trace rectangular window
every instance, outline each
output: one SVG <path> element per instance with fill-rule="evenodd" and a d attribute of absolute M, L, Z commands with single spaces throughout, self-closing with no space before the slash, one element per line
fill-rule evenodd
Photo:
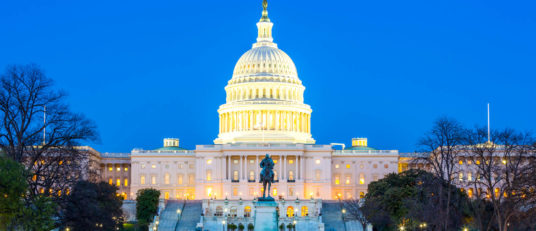
<path fill-rule="evenodd" d="M 236 169 L 233 173 L 233 179 L 234 181 L 238 181 L 239 179 L 239 175 L 237 170 Z"/>
<path fill-rule="evenodd" d="M 166 184 L 170 184 L 170 177 L 169 173 L 166 173 L 164 177 L 164 183 Z"/>
<path fill-rule="evenodd" d="M 336 164 L 335 167 L 337 170 L 339 168 L 339 164 Z"/>
<path fill-rule="evenodd" d="M 288 190 L 289 190 L 289 197 L 292 196 L 294 196 L 294 190 L 291 186 Z"/>
<path fill-rule="evenodd" d="M 144 185 L 145 183 L 145 175 L 141 175 L 140 180 L 140 184 Z"/>
<path fill-rule="evenodd" d="M 113 185 L 113 179 L 111 178 L 109 178 L 109 184 L 112 185 Z"/>
<path fill-rule="evenodd" d="M 156 165 L 154 164 L 151 166 L 154 170 L 156 167 Z"/>
<path fill-rule="evenodd" d="M 234 187 L 232 190 L 232 195 L 234 196 L 238 196 L 238 188 Z"/>
<path fill-rule="evenodd" d="M 349 164 L 347 164 L 346 167 L 348 169 L 350 169 L 351 165 Z"/>
<path fill-rule="evenodd" d="M 155 185 L 156 183 L 156 176 L 151 176 L 151 184 Z"/>
<path fill-rule="evenodd" d="M 288 180 L 292 180 L 290 181 L 294 180 L 294 172 L 293 171 L 289 171 L 288 178 Z"/>
<path fill-rule="evenodd" d="M 468 181 L 472 181 L 472 174 L 470 171 L 467 175 L 467 179 Z"/>
<path fill-rule="evenodd" d="M 116 186 L 119 187 L 121 186 L 121 179 L 117 179 L 116 182 Z"/>
<path fill-rule="evenodd" d="M 351 181 L 351 177 L 350 176 L 346 176 L 345 183 L 347 185 L 349 185 Z"/>
<path fill-rule="evenodd" d="M 128 172 L 128 167 L 125 167 L 124 170 L 126 172 Z"/>
<path fill-rule="evenodd" d="M 124 186 L 127 187 L 128 187 L 128 179 L 124 179 Z"/>
<path fill-rule="evenodd" d="M 249 181 L 254 181 L 255 179 L 255 175 L 254 171 L 250 171 L 249 177 Z"/>
<path fill-rule="evenodd" d="M 113 167 L 109 167 L 109 172 L 112 172 L 113 171 Z"/>
<path fill-rule="evenodd" d="M 365 184 L 365 176 L 362 172 L 360 175 L 359 182 L 361 185 Z"/>
<path fill-rule="evenodd" d="M 207 170 L 206 173 L 206 179 L 207 181 L 211 181 L 212 179 L 211 175 L 212 177 L 212 171 L 211 170 Z"/>
<path fill-rule="evenodd" d="M 335 184 L 338 185 L 340 184 L 340 177 L 341 176 L 337 175 L 335 177 Z"/>
<path fill-rule="evenodd" d="M 122 171 L 121 170 L 121 167 L 117 167 L 116 170 L 118 172 Z"/>
<path fill-rule="evenodd" d="M 463 172 L 460 172 L 459 175 L 459 181 L 463 181 Z"/>
<path fill-rule="evenodd" d="M 141 168 L 144 169 L 145 169 L 145 164 L 141 164 Z"/>
<path fill-rule="evenodd" d="M 184 167 L 182 163 L 180 164 L 178 164 L 178 168 L 180 169 L 184 169 L 182 168 Z"/>
<path fill-rule="evenodd" d="M 178 184 L 181 185 L 183 184 L 183 176 L 184 175 L 180 174 L 178 176 Z"/>

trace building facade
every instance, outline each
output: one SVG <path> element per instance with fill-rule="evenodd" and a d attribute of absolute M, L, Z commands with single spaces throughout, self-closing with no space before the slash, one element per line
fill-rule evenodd
<path fill-rule="evenodd" d="M 275 163 L 275 180 L 270 193 L 281 199 L 322 199 L 327 200 L 362 197 L 366 193 L 368 183 L 383 178 L 386 174 L 398 172 L 398 150 L 378 150 L 368 147 L 366 138 L 354 138 L 350 147 L 337 150 L 337 145 L 327 144 L 317 144 L 311 133 L 311 107 L 305 103 L 304 95 L 305 87 L 299 78 L 295 64 L 285 52 L 279 49 L 272 36 L 273 24 L 269 18 L 267 9 L 265 4 L 261 18 L 257 24 L 258 31 L 257 38 L 251 49 L 243 54 L 235 65 L 233 75 L 225 88 L 226 94 L 226 101 L 218 110 L 220 122 L 218 135 L 213 144 L 196 146 L 195 150 L 187 150 L 180 147 L 178 139 L 164 139 L 164 147 L 154 150 L 135 149 L 128 155 L 103 154 L 102 173 L 102 180 L 121 186 L 121 193 L 125 193 L 128 198 L 134 199 L 138 190 L 145 188 L 155 188 L 161 191 L 164 199 L 207 199 L 252 200 L 262 193 L 259 178 L 260 171 L 259 164 L 266 154 L 270 155 Z"/>

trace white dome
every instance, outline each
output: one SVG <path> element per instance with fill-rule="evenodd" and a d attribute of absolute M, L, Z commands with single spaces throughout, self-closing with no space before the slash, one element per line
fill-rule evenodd
<path fill-rule="evenodd" d="M 282 81 L 294 80 L 298 79 L 297 71 L 294 63 L 290 57 L 286 53 L 274 46 L 259 46 L 251 49 L 241 56 L 235 67 L 233 74 L 233 80 L 241 81 L 261 81 L 265 78 L 272 80 L 276 77 L 282 77 Z"/>

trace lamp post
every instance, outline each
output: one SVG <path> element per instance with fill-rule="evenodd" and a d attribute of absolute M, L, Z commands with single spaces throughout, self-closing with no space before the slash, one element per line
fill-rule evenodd
<path fill-rule="evenodd" d="M 222 231 L 225 231 L 225 225 L 226 221 L 224 219 L 222 222 Z"/>

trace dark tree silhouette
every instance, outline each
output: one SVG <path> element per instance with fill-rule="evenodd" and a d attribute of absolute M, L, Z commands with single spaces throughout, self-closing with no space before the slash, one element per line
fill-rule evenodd
<path fill-rule="evenodd" d="M 123 220 L 122 209 L 121 210 L 122 202 L 121 197 L 117 195 L 117 187 L 104 182 L 94 183 L 87 181 L 79 181 L 73 189 L 71 194 L 67 198 L 66 204 L 62 218 L 64 227 L 68 227 L 73 230 L 117 230 L 122 227 Z"/>
<path fill-rule="evenodd" d="M 36 198 L 40 194 L 51 196 L 57 201 L 61 200 L 61 195 L 67 193 L 77 180 L 84 179 L 90 179 L 92 175 L 92 158 L 88 152 L 82 150 L 78 147 L 82 142 L 96 140 L 97 136 L 95 125 L 81 114 L 72 113 L 65 101 L 65 93 L 54 88 L 52 80 L 46 76 L 38 66 L 32 64 L 10 66 L 0 77 L 0 149 L 4 151 L 5 156 L 24 165 L 28 171 L 32 173 L 27 180 L 30 188 L 29 199 Z"/>

